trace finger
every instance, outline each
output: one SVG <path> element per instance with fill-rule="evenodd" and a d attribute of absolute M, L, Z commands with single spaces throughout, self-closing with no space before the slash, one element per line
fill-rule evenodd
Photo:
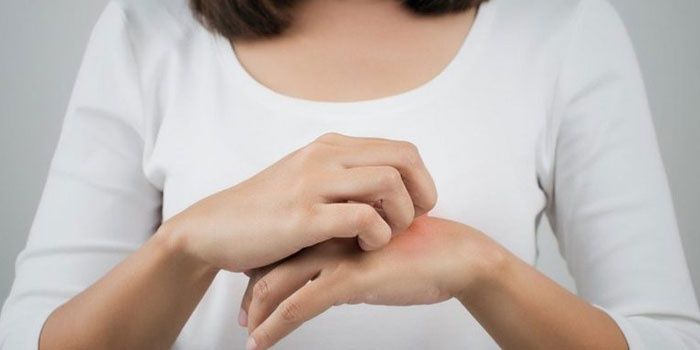
<path fill-rule="evenodd" d="M 254 285 L 252 279 L 249 279 L 247 287 L 241 302 L 241 305 L 238 316 L 238 324 L 242 327 L 248 327 L 248 315 L 247 311 L 249 307 L 252 297 L 252 289 Z"/>
<path fill-rule="evenodd" d="M 324 181 L 320 184 L 322 193 L 325 193 L 328 200 L 337 202 L 350 200 L 370 204 L 383 215 L 394 233 L 402 231 L 408 227 L 414 218 L 414 208 L 413 203 L 400 174 L 395 168 L 388 166 L 370 166 L 345 169 L 333 175 L 329 181 Z"/>
<path fill-rule="evenodd" d="M 239 311 L 238 320 L 239 325 L 243 327 L 247 327 L 249 322 L 248 312 L 249 308 L 253 295 L 253 290 L 254 286 L 259 279 L 274 267 L 274 265 L 268 265 L 260 268 L 248 270 L 244 273 L 249 277 L 249 280 L 247 286 L 241 301 L 241 306 Z"/>
<path fill-rule="evenodd" d="M 358 237 L 358 241 L 362 249 L 367 250 L 377 249 L 388 243 L 391 237 L 391 228 L 375 209 L 370 205 L 362 203 L 326 203 L 314 205 L 309 220 L 308 227 L 309 233 L 303 246 L 310 246 L 337 237 Z"/>
<path fill-rule="evenodd" d="M 410 142 L 368 137 L 356 137 L 333 133 L 328 133 L 319 137 L 317 141 L 346 147 L 350 152 L 341 152 L 337 155 L 340 162 L 347 167 L 372 166 L 379 166 L 384 165 L 396 168 L 401 174 L 414 206 L 415 216 L 419 216 L 427 212 L 435 206 L 437 199 L 437 191 L 433 180 L 423 161 L 416 146 Z"/>
<path fill-rule="evenodd" d="M 263 323 L 253 330 L 248 340 L 247 349 L 252 349 L 259 350 L 266 349 L 273 345 L 305 322 L 317 316 L 331 307 L 344 297 L 340 294 L 344 290 L 345 285 L 333 283 L 326 278 L 321 277 L 310 282 L 294 293 L 287 299 L 282 302 Z"/>
<path fill-rule="evenodd" d="M 252 290 L 252 296 L 248 312 L 248 326 L 250 330 L 254 329 L 273 312 L 277 305 L 297 290 L 301 288 L 318 274 L 321 268 L 321 260 L 311 255 L 303 255 L 296 259 L 291 260 L 279 265 L 263 276 L 256 282 Z"/>

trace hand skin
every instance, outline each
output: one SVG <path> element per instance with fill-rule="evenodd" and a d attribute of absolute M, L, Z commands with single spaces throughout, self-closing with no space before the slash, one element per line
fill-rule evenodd
<path fill-rule="evenodd" d="M 163 223 L 150 240 L 94 284 L 55 310 L 45 322 L 39 341 L 40 349 L 166 349 L 170 347 L 220 269 L 240 272 L 274 263 L 304 248 L 335 237 L 345 237 L 366 250 L 378 249 L 389 241 L 392 233 L 406 229 L 414 217 L 431 209 L 437 198 L 434 184 L 415 147 L 407 142 L 373 138 L 360 138 L 331 133 L 323 135 L 308 145 L 290 154 L 246 181 L 205 198 Z"/>
<path fill-rule="evenodd" d="M 456 297 L 503 349 L 627 349 L 626 340 L 615 322 L 603 312 L 562 288 L 479 231 L 459 223 L 425 215 L 415 219 L 408 229 L 394 236 L 389 244 L 379 250 L 364 252 L 347 239 L 334 239 L 305 250 L 276 265 L 251 272 L 251 281 L 243 299 L 241 323 L 249 328 L 248 350 L 267 349 L 302 324 L 335 305 L 361 303 L 387 305 L 433 304 Z"/>
<path fill-rule="evenodd" d="M 177 229 L 171 230 L 182 237 L 189 254 L 213 266 L 230 271 L 239 272 L 276 262 L 304 248 L 335 237 L 357 237 L 362 248 L 366 250 L 376 249 L 386 244 L 394 233 L 404 230 L 415 217 L 428 211 L 435 205 L 437 198 L 435 186 L 415 146 L 407 142 L 373 138 L 352 137 L 328 132 L 308 145 L 288 155 L 250 179 L 198 202 L 169 220 Z"/>

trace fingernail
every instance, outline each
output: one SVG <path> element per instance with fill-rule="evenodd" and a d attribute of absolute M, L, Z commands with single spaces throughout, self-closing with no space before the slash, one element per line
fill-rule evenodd
<path fill-rule="evenodd" d="M 239 312 L 238 319 L 239 326 L 246 327 L 248 323 L 248 316 L 246 311 L 242 308 L 241 308 Z"/>
<path fill-rule="evenodd" d="M 257 349 L 257 345 L 256 342 L 253 337 L 249 337 L 246 343 L 246 350 L 253 350 Z"/>
<path fill-rule="evenodd" d="M 357 240 L 358 240 L 358 244 L 363 251 L 367 251 L 369 250 L 366 243 L 363 241 L 361 237 L 358 237 Z"/>

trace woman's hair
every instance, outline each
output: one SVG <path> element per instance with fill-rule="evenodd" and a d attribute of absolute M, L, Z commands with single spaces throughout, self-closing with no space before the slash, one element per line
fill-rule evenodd
<path fill-rule="evenodd" d="M 270 37 L 280 34 L 288 27 L 292 20 L 291 9 L 298 0 L 191 0 L 190 4 L 198 20 L 209 29 L 222 35 L 227 38 L 246 37 Z M 414 12 L 423 15 L 437 15 L 468 10 L 488 0 L 397 0 Z"/>

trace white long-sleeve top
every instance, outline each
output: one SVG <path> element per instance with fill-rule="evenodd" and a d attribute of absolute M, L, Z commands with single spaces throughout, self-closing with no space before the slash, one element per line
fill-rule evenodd
<path fill-rule="evenodd" d="M 67 111 L 55 154 L 26 247 L 17 258 L 16 278 L 0 320 L 0 349 L 36 349 L 41 326 L 51 311 L 87 287 L 147 241 L 161 222 L 216 191 L 235 185 L 327 131 L 408 140 L 417 145 L 437 185 L 440 200 L 431 214 L 477 227 L 528 263 L 536 261 L 536 228 L 543 214 L 549 217 L 580 296 L 610 314 L 623 331 L 631 349 L 700 349 L 700 316 L 679 237 L 672 204 L 638 64 L 624 26 L 612 6 L 604 0 L 492 0 L 481 6 L 470 33 L 455 57 L 442 72 L 426 84 L 393 96 L 354 102 L 319 102 L 283 95 L 259 83 L 243 69 L 226 39 L 206 31 L 193 17 L 185 0 L 112 0 L 94 27 Z M 428 306 L 392 307 L 360 305 L 336 307 L 307 323 L 279 343 L 277 349 L 492 349 L 498 346 L 456 300 Z M 248 333 L 235 322 L 247 278 L 241 274 L 223 272 L 218 275 L 177 339 L 174 349 L 241 349 Z"/>

